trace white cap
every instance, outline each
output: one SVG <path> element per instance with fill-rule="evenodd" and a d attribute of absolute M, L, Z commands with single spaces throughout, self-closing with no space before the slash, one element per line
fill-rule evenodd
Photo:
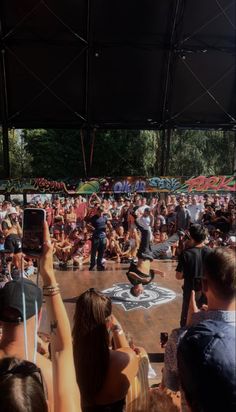
<path fill-rule="evenodd" d="M 18 214 L 18 213 L 15 207 L 10 207 L 7 213 L 8 215 L 13 214 Z"/>

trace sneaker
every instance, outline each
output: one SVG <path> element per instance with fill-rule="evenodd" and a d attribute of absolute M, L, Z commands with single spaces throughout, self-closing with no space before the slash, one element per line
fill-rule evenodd
<path fill-rule="evenodd" d="M 150 253 L 146 252 L 148 253 L 141 253 L 141 258 L 145 260 L 148 259 L 148 260 L 153 261 L 153 257 L 151 251 Z"/>

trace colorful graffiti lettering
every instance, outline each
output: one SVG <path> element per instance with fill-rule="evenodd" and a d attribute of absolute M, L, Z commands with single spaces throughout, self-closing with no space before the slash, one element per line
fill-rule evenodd
<path fill-rule="evenodd" d="M 199 177 L 189 179 L 185 183 L 188 187 L 188 191 L 190 192 L 195 191 L 199 192 L 206 191 L 235 191 L 236 189 L 236 182 L 234 177 L 232 176 L 213 176 L 209 177 L 201 176 L 197 176 Z"/>
<path fill-rule="evenodd" d="M 187 192 L 231 192 L 236 191 L 236 176 L 211 176 L 207 177 L 202 175 L 195 177 L 188 178 L 178 177 L 154 177 L 148 178 L 137 176 L 111 178 L 113 177 L 102 178 L 78 179 L 53 180 L 49 180 L 45 178 L 16 179 L 0 180 L 0 193 L 54 193 L 77 194 L 90 194 L 94 192 L 99 193 L 121 193 L 148 192 L 152 193 L 159 192 L 178 192 L 182 191 Z"/>
<path fill-rule="evenodd" d="M 23 192 L 23 190 L 30 190 L 34 189 L 34 183 L 35 179 L 8 179 L 10 180 L 6 180 L 0 181 L 0 192 L 13 193 L 11 192 L 19 193 Z"/>
<path fill-rule="evenodd" d="M 162 177 L 164 178 L 159 177 L 156 177 L 148 179 L 148 185 L 151 187 L 158 189 L 172 191 L 178 190 L 179 187 L 180 189 L 181 184 L 180 180 L 175 178 L 170 178 Z"/>
<path fill-rule="evenodd" d="M 145 192 L 146 188 L 146 182 L 142 180 L 135 180 L 132 182 L 131 182 L 127 180 L 122 180 L 124 181 L 119 181 L 114 184 L 113 188 L 113 192 L 116 193 L 122 193 L 141 192 Z"/>
<path fill-rule="evenodd" d="M 45 191 L 53 193 L 64 192 L 66 192 L 67 194 L 67 189 L 65 183 L 63 182 L 54 181 L 50 181 L 46 179 L 42 178 L 36 178 L 34 183 L 35 189 L 45 192 Z"/>

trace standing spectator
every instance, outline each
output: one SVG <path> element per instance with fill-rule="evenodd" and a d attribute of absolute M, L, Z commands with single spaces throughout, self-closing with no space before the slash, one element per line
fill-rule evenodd
<path fill-rule="evenodd" d="M 10 206 L 9 202 L 5 201 L 2 204 L 1 208 L 0 209 L 0 225 L 5 218 L 6 218 L 8 210 Z"/>
<path fill-rule="evenodd" d="M 220 209 L 221 208 L 220 199 L 220 195 L 216 193 L 213 198 L 213 203 L 211 205 L 215 211 Z"/>
<path fill-rule="evenodd" d="M 180 200 L 179 206 L 177 207 L 176 208 L 176 230 L 184 230 L 189 229 L 190 222 L 191 220 L 191 216 L 189 210 L 186 208 L 184 200 Z"/>
<path fill-rule="evenodd" d="M 81 228 L 82 227 L 84 226 L 84 219 L 85 219 L 87 215 L 87 211 L 88 207 L 87 202 L 83 202 L 82 196 L 79 196 L 79 197 L 75 199 L 74 207 L 74 211 L 76 214 L 76 221 L 77 227 Z"/>
<path fill-rule="evenodd" d="M 205 276 L 203 280 L 203 290 L 207 294 L 208 302 L 208 310 L 202 313 L 206 319 L 196 325 L 191 327 L 180 341 L 178 349 L 178 367 L 182 389 L 183 389 L 187 402 L 192 412 L 220 412 L 224 411 L 231 412 L 235 411 L 236 401 L 236 386 L 235 319 L 235 252 L 222 248 L 214 250 L 205 260 Z"/>
<path fill-rule="evenodd" d="M 121 219 L 125 232 L 128 232 L 129 226 L 129 221 L 130 205 L 130 201 L 129 199 L 125 199 L 125 203 L 121 211 Z"/>
<path fill-rule="evenodd" d="M 107 217 L 103 216 L 103 210 L 102 206 L 99 206 L 96 213 L 90 220 L 90 224 L 94 230 L 93 232 L 92 241 L 91 258 L 89 270 L 91 271 L 94 269 L 96 262 L 96 254 L 97 256 L 97 269 L 100 271 L 106 270 L 102 262 L 103 256 L 106 246 L 106 231 Z"/>
<path fill-rule="evenodd" d="M 69 206 L 66 211 L 65 216 L 65 232 L 67 235 L 76 228 L 76 222 L 77 218 L 76 214 L 72 205 L 69 205 Z"/>
<path fill-rule="evenodd" d="M 168 235 L 172 235 L 175 231 L 176 223 L 176 214 L 174 210 L 174 206 L 170 204 L 168 207 L 168 213 L 166 217 L 166 223 L 167 227 Z"/>
<path fill-rule="evenodd" d="M 193 223 L 199 223 L 199 222 L 201 218 L 201 213 L 200 215 L 201 210 L 198 204 L 195 196 L 193 196 L 192 201 L 187 207 L 188 210 L 190 214 L 190 222 Z"/>
<path fill-rule="evenodd" d="M 215 217 L 214 222 L 215 227 L 221 230 L 221 232 L 225 233 L 229 232 L 230 228 L 230 214 L 224 204 L 221 204 L 221 209 L 216 211 L 215 213 Z"/>
<path fill-rule="evenodd" d="M 46 220 L 48 224 L 49 229 L 51 229 L 52 226 L 54 221 L 54 210 L 51 205 L 49 201 L 46 200 L 44 204 L 44 208 L 46 213 Z"/>
<path fill-rule="evenodd" d="M 191 226 L 189 231 L 191 240 L 191 247 L 190 247 L 182 252 L 179 258 L 179 261 L 176 270 L 176 279 L 180 280 L 184 279 L 183 288 L 183 299 L 181 316 L 180 325 L 182 327 L 186 325 L 189 303 L 192 289 L 196 291 L 196 296 L 198 303 L 200 306 L 204 303 L 202 299 L 203 297 L 201 289 L 201 281 L 203 273 L 203 263 L 204 259 L 210 251 L 211 249 L 205 246 L 205 242 L 207 235 L 207 230 L 200 225 L 196 224 Z"/>

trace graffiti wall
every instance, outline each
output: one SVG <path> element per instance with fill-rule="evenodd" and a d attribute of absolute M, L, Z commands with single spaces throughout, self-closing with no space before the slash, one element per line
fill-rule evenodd
<path fill-rule="evenodd" d="M 143 177 L 127 177 L 113 178 L 109 177 L 103 178 L 91 178 L 87 180 L 83 179 L 67 179 L 54 181 L 43 178 L 15 179 L 0 180 L 0 193 L 7 193 L 11 194 L 18 193 L 58 193 L 75 195 L 78 194 L 105 193 L 113 193 L 117 194 L 122 193 L 147 192 L 151 193 L 160 192 L 187 192 L 191 193 L 198 192 L 232 192 L 236 191 L 236 176 L 198 176 L 189 178 L 179 177 L 153 177 L 149 178 Z"/>

